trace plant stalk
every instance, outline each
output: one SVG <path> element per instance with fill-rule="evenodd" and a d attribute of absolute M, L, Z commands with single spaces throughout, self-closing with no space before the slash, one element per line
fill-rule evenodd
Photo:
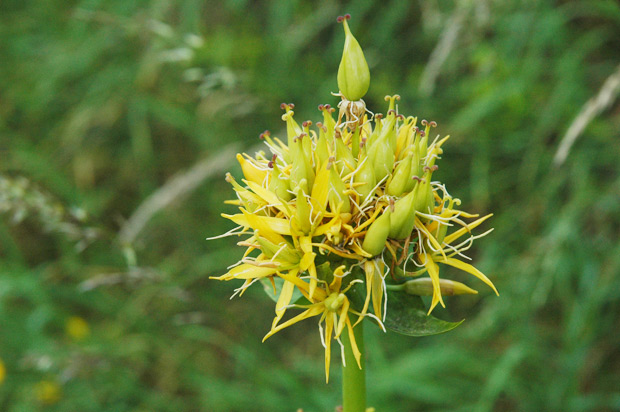
<path fill-rule="evenodd" d="M 342 333 L 341 337 L 344 348 L 345 360 L 346 366 L 343 366 L 343 385 L 342 389 L 343 393 L 343 412 L 365 412 L 366 408 L 366 397 L 365 354 L 364 349 L 363 326 L 364 322 L 362 321 L 353 329 L 355 338 L 358 348 L 361 353 L 361 370 L 358 366 L 352 350 L 349 337 L 347 332 Z"/>

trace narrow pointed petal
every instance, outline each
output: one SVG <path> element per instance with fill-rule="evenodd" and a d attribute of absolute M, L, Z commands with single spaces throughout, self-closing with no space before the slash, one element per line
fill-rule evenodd
<path fill-rule="evenodd" d="M 284 281 L 280 295 L 276 304 L 275 313 L 276 311 L 276 316 L 272 324 L 272 329 L 276 327 L 278 323 L 284 314 L 288 305 L 289 305 L 295 289 L 295 286 L 292 282 Z"/>
<path fill-rule="evenodd" d="M 453 258 L 449 258 L 445 261 L 441 263 L 447 264 L 467 272 L 475 276 L 481 280 L 494 290 L 494 291 L 499 297 L 499 294 L 493 283 L 492 283 L 490 279 L 480 271 L 473 266 L 469 264 Z"/>
<path fill-rule="evenodd" d="M 315 304 L 300 314 L 279 325 L 276 327 L 271 329 L 269 333 L 267 333 L 263 339 L 263 342 L 271 336 L 281 330 L 298 322 L 311 317 L 316 316 L 322 313 L 324 308 L 319 304 Z"/>
<path fill-rule="evenodd" d="M 467 226 L 463 227 L 451 234 L 446 236 L 444 239 L 444 243 L 449 244 L 453 242 L 459 238 L 467 233 L 470 233 L 472 229 L 476 228 L 478 226 L 483 222 L 492 216 L 494 214 L 489 214 L 473 222 L 468 224 Z"/>

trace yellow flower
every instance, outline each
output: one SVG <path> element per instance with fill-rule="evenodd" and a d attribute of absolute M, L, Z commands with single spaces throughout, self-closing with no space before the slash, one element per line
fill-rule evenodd
<path fill-rule="evenodd" d="M 0 360 L 0 384 L 2 384 L 6 376 L 6 368 L 1 358 Z"/>
<path fill-rule="evenodd" d="M 42 404 L 47 405 L 51 405 L 56 403 L 60 400 L 61 396 L 61 388 L 59 384 L 55 381 L 49 380 L 44 380 L 37 383 L 34 388 L 35 398 Z"/>
<path fill-rule="evenodd" d="M 298 306 L 306 309 L 302 313 L 279 325 L 274 324 L 270 332 L 264 337 L 263 341 L 277 332 L 302 320 L 320 315 L 319 325 L 321 333 L 322 344 L 325 348 L 325 360 L 326 382 L 329 382 L 329 373 L 331 353 L 331 343 L 332 337 L 340 343 L 339 338 L 346 326 L 357 366 L 361 368 L 361 354 L 357 346 L 353 331 L 353 325 L 349 316 L 349 311 L 361 317 L 362 314 L 352 309 L 348 298 L 345 294 L 350 286 L 341 291 L 342 279 L 346 275 L 344 265 L 337 268 L 334 272 L 332 282 L 328 285 L 319 287 L 315 292 L 315 303 L 305 306 Z M 306 298 L 310 299 L 309 285 L 298 277 L 289 275 L 281 275 L 288 283 L 297 287 Z"/>
<path fill-rule="evenodd" d="M 339 76 L 342 99 L 336 120 L 333 115 L 335 111 L 329 104 L 318 106 L 323 118 L 312 129 L 312 121 L 296 122 L 293 104 L 281 104 L 287 137 L 283 141 L 266 131 L 260 135 L 271 153 L 241 154 L 237 156 L 245 178 L 238 182 L 229 174 L 226 178 L 233 188 L 237 198 L 226 203 L 238 206 L 238 213 L 221 215 L 239 226 L 221 236 L 246 236 L 237 245 L 247 248 L 242 259 L 217 280 L 243 280 L 234 293 L 240 295 L 255 282 L 272 283 L 277 299 L 272 327 L 266 338 L 299 321 L 318 316 L 321 336 L 326 352 L 326 374 L 328 378 L 331 340 L 340 338 L 346 326 L 359 364 L 359 355 L 353 334 L 354 327 L 364 318 L 370 318 L 382 328 L 386 315 L 387 281 L 400 283 L 427 272 L 429 279 L 415 281 L 405 289 L 411 293 L 432 294 L 430 313 L 438 303 L 444 305 L 442 294 L 472 293 L 473 289 L 459 283 L 439 278 L 439 264 L 456 267 L 479 278 L 497 292 L 490 280 L 476 268 L 462 259 L 468 259 L 464 253 L 480 235 L 474 236 L 470 232 L 491 215 L 466 223 L 462 220 L 479 217 L 454 208 L 461 203 L 449 195 L 443 184 L 433 180 L 446 138 L 430 137 L 436 123 L 404 116 L 398 112 L 399 95 L 385 96 L 388 103 L 386 115 L 370 113 L 361 99 L 367 88 L 363 54 L 344 20 L 347 42 Z M 303 312 L 283 322 L 287 310 L 294 307 L 303 308 Z M 308 301 L 299 305 L 296 296 L 301 295 Z M 275 279 L 280 279 L 281 287 L 276 288 Z"/>
<path fill-rule="evenodd" d="M 90 333 L 90 328 L 87 322 L 83 318 L 76 316 L 71 316 L 67 321 L 65 327 L 66 333 L 72 338 L 76 340 L 82 340 L 86 338 Z"/>

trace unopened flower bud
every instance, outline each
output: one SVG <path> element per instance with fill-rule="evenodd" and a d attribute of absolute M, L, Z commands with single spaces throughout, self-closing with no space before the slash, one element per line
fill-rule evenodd
<path fill-rule="evenodd" d="M 260 235 L 259 231 L 255 231 L 256 242 L 260 245 L 261 252 L 268 258 L 272 258 L 273 256 L 277 254 L 278 258 L 285 261 L 292 263 L 298 263 L 301 257 L 298 252 L 286 243 L 276 244 L 265 238 Z"/>
<path fill-rule="evenodd" d="M 360 203 L 363 204 L 368 196 L 375 190 L 376 180 L 373 165 L 365 150 L 365 145 L 362 145 L 360 160 L 361 164 L 360 169 L 354 176 L 354 182 L 360 184 L 355 187 L 355 190 L 359 193 L 361 198 Z"/>
<path fill-rule="evenodd" d="M 411 164 L 413 156 L 410 154 L 403 159 L 396 167 L 391 180 L 388 184 L 387 189 L 387 193 L 391 196 L 395 196 L 399 197 L 406 191 L 408 186 L 412 184 L 411 173 Z"/>
<path fill-rule="evenodd" d="M 284 178 L 279 167 L 276 162 L 276 157 L 274 154 L 273 160 L 268 164 L 273 168 L 270 174 L 269 187 L 268 185 L 269 190 L 277 195 L 280 199 L 284 201 L 288 201 L 292 199 L 292 194 L 288 191 L 289 187 L 289 180 Z"/>
<path fill-rule="evenodd" d="M 363 250 L 374 256 L 380 254 L 384 249 L 386 241 L 390 232 L 390 224 L 391 208 L 388 206 L 382 215 L 375 220 L 370 226 L 365 236 L 362 246 Z"/>
<path fill-rule="evenodd" d="M 264 181 L 267 176 L 267 171 L 259 168 L 252 162 L 243 157 L 240 153 L 236 157 L 241 166 L 243 174 L 246 180 L 262 185 Z"/>
<path fill-rule="evenodd" d="M 427 296 L 433 296 L 433 286 L 431 278 L 421 278 L 410 280 L 404 283 L 404 288 L 405 292 L 412 295 Z M 441 289 L 441 295 L 446 296 L 469 294 L 475 294 L 479 293 L 475 290 L 462 283 L 446 279 L 439 279 L 440 291 Z"/>
<path fill-rule="evenodd" d="M 330 209 L 334 211 L 338 209 L 338 205 L 341 203 L 340 213 L 349 213 L 351 210 L 350 200 L 346 193 L 345 195 L 346 187 L 334 164 L 332 163 L 331 167 L 329 167 L 330 174 L 329 179 L 330 191 L 329 189 L 328 200 L 330 205 Z M 329 161 L 333 163 L 333 158 Z"/>
<path fill-rule="evenodd" d="M 348 25 L 347 20 L 351 16 L 347 15 L 341 19 L 345 32 L 345 41 L 342 58 L 340 64 L 337 77 L 339 89 L 346 99 L 350 101 L 355 101 L 359 100 L 365 95 L 368 90 L 370 82 L 370 76 L 369 69 L 360 45 L 351 32 Z"/>
<path fill-rule="evenodd" d="M 389 237 L 398 240 L 403 239 L 409 236 L 415 224 L 416 200 L 416 190 L 419 185 L 419 182 L 414 189 L 395 203 L 391 219 L 391 225 Z"/>
<path fill-rule="evenodd" d="M 308 190 L 307 189 L 307 181 L 304 179 L 302 179 L 296 189 L 296 208 L 295 219 L 299 230 L 305 234 L 309 233 L 311 229 L 310 210 L 310 206 L 306 197 L 304 189 Z"/>

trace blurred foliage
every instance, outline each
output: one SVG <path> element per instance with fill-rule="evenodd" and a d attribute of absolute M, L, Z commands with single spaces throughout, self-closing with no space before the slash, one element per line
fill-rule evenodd
<path fill-rule="evenodd" d="M 370 65 L 372 80 L 366 103 L 372 111 L 384 111 L 383 95 L 400 93 L 402 112 L 438 121 L 440 134 L 452 134 L 439 173 L 453 193 L 480 213 L 493 212 L 494 233 L 479 242 L 474 258 L 496 284 L 502 296 L 453 297 L 439 317 L 467 321 L 455 331 L 437 337 L 411 338 L 367 327 L 369 402 L 380 411 L 611 411 L 620 409 L 620 228 L 620 105 L 618 101 L 590 124 L 559 168 L 551 160 L 568 126 L 620 62 L 620 4 L 614 0 L 484 0 L 400 2 L 266 1 L 229 0 L 222 2 L 154 0 L 25 1 L 3 0 L 0 6 L 0 402 L 2 411 L 293 411 L 329 411 L 339 403 L 338 375 L 324 385 L 321 343 L 313 325 L 299 325 L 260 344 L 270 324 L 273 305 L 259 287 L 230 302 L 231 285 L 207 280 L 239 258 L 233 240 L 204 241 L 231 228 L 219 215 L 232 192 L 220 173 L 155 215 L 129 245 L 118 240 L 117 233 L 140 204 L 171 177 L 236 141 L 249 148 L 265 128 L 281 131 L 279 103 L 294 101 L 299 118 L 318 119 L 318 103 L 335 104 L 336 74 L 343 37 L 334 17 L 347 11 Z"/>

